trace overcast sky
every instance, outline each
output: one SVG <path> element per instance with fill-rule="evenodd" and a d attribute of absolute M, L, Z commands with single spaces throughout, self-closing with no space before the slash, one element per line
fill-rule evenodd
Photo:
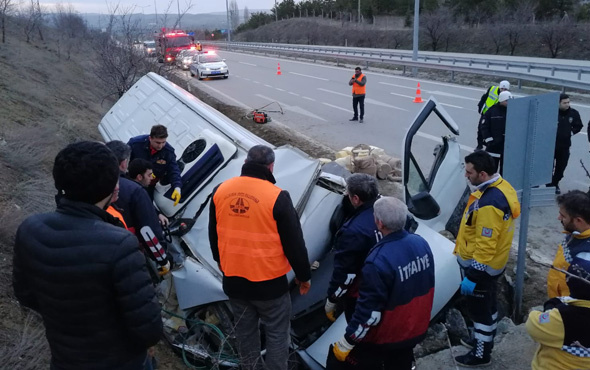
<path fill-rule="evenodd" d="M 170 0 L 116 0 L 112 1 L 96 0 L 78 0 L 74 2 L 61 2 L 62 4 L 67 3 L 71 3 L 79 13 L 108 13 L 109 4 L 114 5 L 118 3 L 125 7 L 130 7 L 135 6 L 137 10 L 136 12 L 139 13 L 152 14 L 156 13 L 155 6 L 157 6 L 157 12 L 161 13 L 167 8 Z M 222 0 L 192 0 L 193 7 L 188 13 L 205 13 L 226 11 L 226 1 Z M 269 9 L 274 6 L 275 0 L 236 0 L 240 11 L 246 6 L 250 9 Z M 40 4 L 47 5 L 52 8 L 57 1 L 51 0 L 40 0 Z M 178 0 L 182 11 L 183 6 L 188 0 Z M 177 5 L 175 0 L 174 4 L 171 8 L 175 13 L 177 10 Z"/>

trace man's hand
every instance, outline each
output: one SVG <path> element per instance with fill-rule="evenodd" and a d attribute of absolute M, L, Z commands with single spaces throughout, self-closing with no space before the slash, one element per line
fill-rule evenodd
<path fill-rule="evenodd" d="M 168 227 L 169 225 L 169 221 L 167 217 L 162 214 L 158 214 L 159 222 L 162 226 Z"/>
<path fill-rule="evenodd" d="M 473 295 L 473 294 L 476 284 L 477 283 L 473 282 L 466 277 L 465 276 L 461 284 L 461 294 L 466 295 Z"/>
<path fill-rule="evenodd" d="M 300 295 L 304 295 L 307 294 L 310 288 L 311 284 L 311 280 L 309 280 L 305 282 L 300 282 L 299 280 L 295 279 L 296 284 L 299 286 Z"/>
<path fill-rule="evenodd" d="M 175 188 L 171 196 L 171 199 L 174 200 L 174 206 L 177 206 L 181 198 L 181 190 L 178 186 L 177 188 Z"/>
<path fill-rule="evenodd" d="M 163 266 L 158 266 L 157 271 L 158 269 L 158 275 L 161 276 L 162 276 L 168 273 L 170 270 L 171 265 L 169 261 L 166 261 L 166 264 Z"/>
<path fill-rule="evenodd" d="M 336 319 L 336 310 L 337 304 L 332 302 L 331 302 L 330 298 L 327 298 L 325 305 L 325 312 L 328 319 L 333 323 Z"/>
<path fill-rule="evenodd" d="M 354 347 L 354 345 L 349 343 L 346 339 L 346 338 L 343 337 L 337 342 L 333 344 L 333 346 L 332 351 L 337 360 L 341 362 L 344 362 Z"/>

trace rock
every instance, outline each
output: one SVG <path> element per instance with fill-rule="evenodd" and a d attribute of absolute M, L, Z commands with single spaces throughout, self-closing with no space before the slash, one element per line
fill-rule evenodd
<path fill-rule="evenodd" d="M 506 317 L 504 317 L 498 322 L 496 332 L 496 336 L 494 340 L 496 344 L 501 342 L 504 338 L 505 334 L 511 331 L 515 328 L 515 325 L 510 318 Z"/>
<path fill-rule="evenodd" d="M 442 350 L 448 347 L 447 330 L 444 324 L 438 323 L 431 326 L 428 330 L 425 338 L 415 349 L 415 357 L 422 357 Z"/>
<path fill-rule="evenodd" d="M 470 337 L 465 320 L 460 311 L 454 308 L 448 310 L 445 319 L 445 325 L 448 331 L 450 336 L 458 340 L 461 339 L 467 339 Z"/>
<path fill-rule="evenodd" d="M 533 311 L 539 311 L 543 312 L 544 310 L 544 309 L 543 305 L 538 305 L 540 306 L 535 306 L 530 308 L 528 312 L 529 314 Z"/>

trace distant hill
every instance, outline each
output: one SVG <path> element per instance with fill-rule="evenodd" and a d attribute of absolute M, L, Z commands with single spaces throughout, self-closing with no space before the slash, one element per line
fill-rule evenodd
<path fill-rule="evenodd" d="M 185 14 L 181 20 L 181 29 L 205 29 L 210 30 L 227 28 L 227 20 L 225 12 L 212 12 L 214 13 L 194 14 Z M 132 18 L 137 21 L 139 25 L 147 31 L 157 29 L 163 26 L 163 22 L 164 18 L 163 14 L 148 14 L 137 13 L 132 15 Z M 88 27 L 96 29 L 101 29 L 107 26 L 108 14 L 90 13 L 81 13 L 80 15 L 86 20 Z M 166 18 L 166 26 L 171 27 L 175 24 L 177 14 L 168 14 Z M 257 12 L 269 12 L 269 10 L 260 9 L 249 10 L 250 14 Z M 243 10 L 240 10 L 240 22 L 243 22 Z"/>

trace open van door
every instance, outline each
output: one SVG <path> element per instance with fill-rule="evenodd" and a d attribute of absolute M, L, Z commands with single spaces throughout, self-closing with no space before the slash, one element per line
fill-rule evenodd
<path fill-rule="evenodd" d="M 454 135 L 459 135 L 459 128 L 455 122 L 432 96 L 418 114 L 405 136 L 403 158 L 403 180 L 405 201 L 410 212 L 424 224 L 436 231 L 448 230 L 456 236 L 458 225 L 468 194 L 468 188 L 464 173 L 464 164 L 459 144 Z M 439 137 L 424 132 L 419 130 L 427 123 L 431 130 L 436 123 L 435 132 L 444 130 Z M 427 118 L 442 120 L 443 125 Z M 435 116 L 430 115 L 434 112 Z"/>

